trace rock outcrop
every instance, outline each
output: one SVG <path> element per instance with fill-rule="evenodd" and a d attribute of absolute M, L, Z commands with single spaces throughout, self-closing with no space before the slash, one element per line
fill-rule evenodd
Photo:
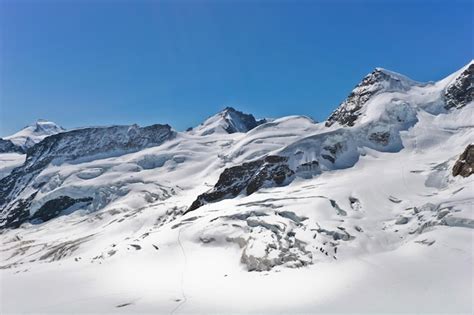
<path fill-rule="evenodd" d="M 338 123 L 343 126 L 347 126 L 352 127 L 357 119 L 361 115 L 361 111 L 365 104 L 375 95 L 381 92 L 400 91 L 407 90 L 412 85 L 417 83 L 399 74 L 380 68 L 376 68 L 373 72 L 366 76 L 354 89 L 350 94 L 329 117 L 325 125 L 329 127 L 336 123 Z"/>
<path fill-rule="evenodd" d="M 473 75 L 474 69 L 474 63 L 471 63 L 456 79 L 454 82 L 449 85 L 445 91 L 444 95 L 445 103 L 445 108 L 448 109 L 456 108 L 458 109 L 463 107 L 473 101 L 474 85 L 474 79 Z"/>
<path fill-rule="evenodd" d="M 207 203 L 213 202 L 227 198 L 237 197 L 243 190 L 247 196 L 251 194 L 263 187 L 268 187 L 284 185 L 290 181 L 294 175 L 294 171 L 290 169 L 287 163 L 288 158 L 281 156 L 266 156 L 268 157 L 240 165 L 225 169 L 220 176 L 218 181 L 210 192 L 199 195 L 189 208 L 188 212 L 196 209 Z"/>
<path fill-rule="evenodd" d="M 452 171 L 452 175 L 454 176 L 458 176 L 459 175 L 463 177 L 468 177 L 474 173 L 474 144 L 469 144 L 464 151 L 460 156 L 453 167 Z"/>
<path fill-rule="evenodd" d="M 25 153 L 24 149 L 20 146 L 16 145 L 10 140 L 0 139 L 0 153 Z"/>

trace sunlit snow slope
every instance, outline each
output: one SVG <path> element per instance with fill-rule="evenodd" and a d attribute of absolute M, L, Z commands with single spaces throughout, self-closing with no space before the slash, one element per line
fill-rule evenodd
<path fill-rule="evenodd" d="M 50 136 L 29 148 L 24 161 L 16 159 L 20 155 L 4 156 L 0 170 L 0 260 L 0 313 L 142 313 L 165 314 L 200 313 L 375 313 L 388 312 L 431 313 L 473 313 L 474 167 L 474 108 L 472 94 L 474 63 L 470 63 L 439 82 L 419 83 L 393 72 L 378 68 L 364 78 L 326 121 L 318 123 L 305 116 L 292 116 L 262 121 L 229 107 L 190 131 L 177 132 L 166 125 L 83 128 Z"/>

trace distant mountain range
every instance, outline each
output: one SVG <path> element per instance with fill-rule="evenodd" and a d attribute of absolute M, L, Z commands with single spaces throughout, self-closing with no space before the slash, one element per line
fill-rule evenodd
<path fill-rule="evenodd" d="M 472 293 L 472 269 L 474 148 L 473 61 L 438 82 L 420 83 L 394 72 L 379 68 L 368 74 L 326 120 L 318 123 L 305 116 L 291 116 L 274 119 L 260 119 L 229 107 L 184 132 L 174 131 L 170 125 L 90 127 L 66 130 L 52 122 L 41 120 L 11 136 L 0 139 L 0 209 L 1 267 L 6 277 L 5 287 L 18 280 L 24 287 L 32 287 L 35 269 L 43 280 L 56 270 L 83 270 L 89 276 L 94 277 L 135 264 L 134 257 L 154 263 L 143 267 L 149 274 L 164 275 L 152 268 L 168 270 L 171 278 L 184 276 L 170 268 L 177 260 L 187 265 L 189 299 L 177 282 L 155 283 L 153 287 L 181 291 L 171 294 L 168 300 L 155 303 L 149 292 L 133 281 L 123 285 L 127 298 L 139 291 L 141 297 L 128 312 L 168 312 L 184 300 L 182 312 L 200 310 L 198 295 L 201 273 L 218 288 L 223 276 L 215 270 L 237 275 L 249 271 L 288 273 L 291 267 L 304 276 L 320 276 L 320 266 L 356 266 L 365 257 L 379 267 L 386 263 L 394 270 L 405 265 L 404 259 L 413 259 L 413 274 L 419 277 L 418 289 L 426 279 L 440 278 L 417 303 L 402 282 L 393 285 L 399 296 L 392 301 L 424 306 L 432 299 L 441 299 L 450 280 L 439 276 L 447 262 L 459 289 L 454 289 L 459 299 L 446 311 L 469 310 L 468 295 Z M 393 280 L 391 273 L 374 266 L 377 277 L 367 282 L 376 288 L 381 279 Z M 441 261 L 440 265 L 422 266 L 426 256 Z M 302 311 L 310 312 L 316 305 L 300 300 Z M 16 301 L 31 294 L 16 292 L 10 299 Z M 93 311 L 106 306 L 95 300 Z M 8 312 L 14 309 L 12 302 L 5 307 Z M 111 266 L 108 272 L 97 265 Z M 224 311 L 242 310 L 228 306 Z M 9 273 L 24 272 L 15 278 Z M 237 276 L 231 283 L 238 286 Z M 153 261 L 154 254 L 162 258 Z"/>

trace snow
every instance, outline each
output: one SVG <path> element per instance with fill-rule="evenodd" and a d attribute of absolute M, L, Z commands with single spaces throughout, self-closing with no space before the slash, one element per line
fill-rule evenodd
<path fill-rule="evenodd" d="M 65 195 L 76 198 L 93 197 L 93 202 L 44 223 L 26 223 L 17 229 L 3 230 L 0 234 L 0 313 L 151 313 L 155 314 L 216 313 L 458 313 L 472 314 L 474 217 L 472 188 L 474 177 L 452 177 L 451 170 L 457 158 L 474 138 L 472 103 L 462 108 L 449 111 L 443 110 L 442 91 L 455 77 L 434 83 L 411 83 L 408 89 L 376 93 L 361 109 L 362 114 L 353 127 L 332 126 L 328 128 L 303 116 L 283 117 L 260 125 L 247 132 L 227 133 L 216 116 L 192 131 L 180 133 L 160 145 L 133 152 L 60 162 L 44 168 L 22 194 L 27 197 L 38 183 L 43 183 L 30 210 L 32 214 L 47 201 Z M 303 163 L 319 160 L 319 170 L 307 176 L 297 175 L 295 180 L 283 187 L 266 187 L 249 196 L 241 195 L 205 205 L 183 215 L 198 195 L 211 189 L 224 169 L 270 155 L 288 155 L 290 167 L 295 169 Z M 390 133 L 386 144 L 372 141 L 370 135 Z M 0 155 L 1 160 L 20 158 Z M 335 162 L 325 159 L 322 155 L 331 155 Z"/>
<path fill-rule="evenodd" d="M 16 167 L 20 166 L 24 163 L 26 156 L 25 154 L 13 153 L 0 153 L 0 179 L 5 177 L 12 172 L 10 171 Z"/>
<path fill-rule="evenodd" d="M 3 139 L 10 140 L 15 144 L 21 147 L 26 149 L 41 141 L 46 137 L 52 135 L 65 131 L 66 130 L 53 122 L 41 119 L 39 119 L 34 123 L 26 127 L 18 132 Z"/>

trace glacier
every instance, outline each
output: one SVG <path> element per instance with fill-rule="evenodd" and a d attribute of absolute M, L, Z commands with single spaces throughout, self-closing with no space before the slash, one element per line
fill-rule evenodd
<path fill-rule="evenodd" d="M 326 121 L 318 122 L 304 116 L 259 119 L 229 107 L 186 131 L 176 131 L 170 125 L 89 127 L 66 130 L 51 122 L 39 121 L 41 128 L 30 128 L 3 140 L 7 142 L 0 153 L 0 312 L 5 313 L 141 313 L 164 314 L 206 313 L 441 313 L 473 313 L 473 244 L 474 236 L 472 143 L 474 138 L 472 90 L 474 66 L 472 62 L 438 82 L 417 82 L 395 72 L 377 68 L 362 80 Z"/>

